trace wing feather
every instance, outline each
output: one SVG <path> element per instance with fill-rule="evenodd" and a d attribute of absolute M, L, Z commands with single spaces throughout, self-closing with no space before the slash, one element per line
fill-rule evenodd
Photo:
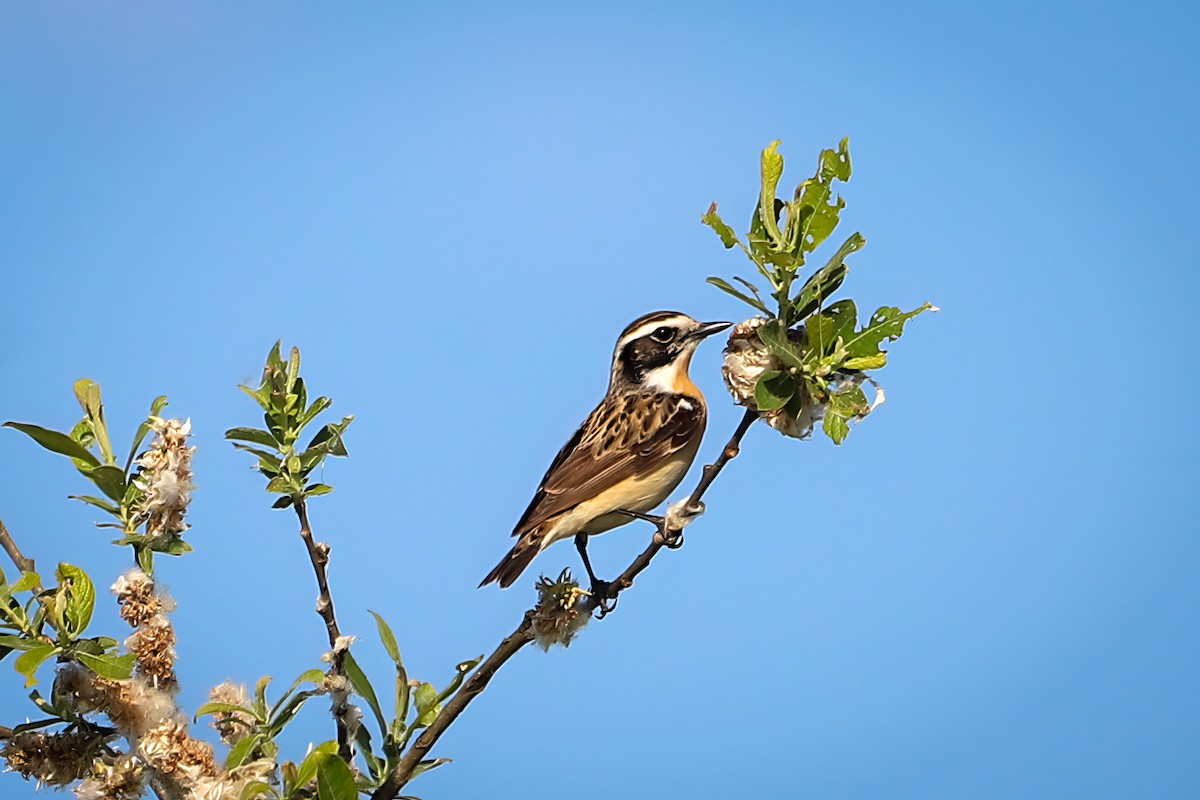
<path fill-rule="evenodd" d="M 599 494 L 622 481 L 643 473 L 648 465 L 658 464 L 702 434 L 705 423 L 705 412 L 702 403 L 681 396 L 656 393 L 607 398 L 589 417 L 553 461 L 534 497 L 512 534 L 520 536 L 542 525 L 552 518 Z"/>

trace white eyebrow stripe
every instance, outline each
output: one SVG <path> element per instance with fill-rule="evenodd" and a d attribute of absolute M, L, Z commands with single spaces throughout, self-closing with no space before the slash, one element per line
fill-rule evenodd
<path fill-rule="evenodd" d="M 630 342 L 648 335 L 661 327 L 686 327 L 692 322 L 691 318 L 684 315 L 677 315 L 672 317 L 660 319 L 645 323 L 627 334 L 618 340 L 616 350 L 620 350 Z"/>

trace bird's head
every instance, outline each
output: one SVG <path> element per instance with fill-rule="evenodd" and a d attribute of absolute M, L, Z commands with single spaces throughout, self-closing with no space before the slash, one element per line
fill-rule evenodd
<path fill-rule="evenodd" d="M 661 311 L 645 315 L 628 325 L 619 337 L 614 350 L 610 388 L 646 388 L 672 393 L 698 394 L 687 373 L 694 350 L 704 338 L 729 327 L 729 322 L 700 322 L 685 314 L 671 311 Z"/>

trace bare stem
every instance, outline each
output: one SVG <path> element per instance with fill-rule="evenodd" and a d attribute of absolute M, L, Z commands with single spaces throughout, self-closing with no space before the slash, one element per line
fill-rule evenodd
<path fill-rule="evenodd" d="M 4 550 L 17 568 L 23 572 L 36 573 L 35 561 L 24 556 L 2 520 L 0 520 L 0 545 Z M 42 596 L 44 589 L 39 580 L 32 588 L 34 596 L 39 598 L 44 605 L 47 601 Z"/>
<path fill-rule="evenodd" d="M 154 770 L 149 770 L 150 776 L 149 783 L 156 796 L 161 800 L 183 800 L 186 794 L 185 790 L 180 786 L 178 782 L 161 774 Z"/>
<path fill-rule="evenodd" d="M 396 767 L 371 795 L 371 800 L 391 800 L 410 779 L 413 771 L 419 765 L 440 737 L 465 709 L 470 702 L 483 691 L 497 671 L 523 647 L 533 641 L 532 628 L 533 610 L 526 612 L 521 623 L 477 669 L 447 704 L 433 722 L 418 738 Z"/>
<path fill-rule="evenodd" d="M 300 535 L 307 549 L 316 578 L 319 592 L 316 610 L 324 621 L 332 654 L 331 674 L 344 676 L 344 648 L 338 646 L 341 635 L 328 582 L 327 568 L 330 548 L 327 544 L 314 540 L 305 500 L 301 498 L 294 501 L 294 508 L 300 523 Z M 337 730 L 340 757 L 349 763 L 352 758 L 348 728 L 344 718 L 347 708 L 341 708 L 334 711 Z"/>
<path fill-rule="evenodd" d="M 441 736 L 467 707 L 484 689 L 498 670 L 523 647 L 533 641 L 532 622 L 534 613 L 531 609 L 525 613 L 521 623 L 476 670 L 447 704 L 429 727 L 424 731 L 386 779 L 371 795 L 371 800 L 392 800 L 411 778 L 414 770 L 418 767 Z M 698 509 L 701 498 L 727 463 L 738 454 L 741 440 L 757 417 L 757 412 L 748 410 L 716 462 L 704 467 L 703 475 L 687 501 L 686 509 Z M 671 541 L 677 540 L 679 531 L 669 531 L 665 521 L 660 524 L 651 544 L 610 587 L 608 600 L 631 586 L 634 578 L 648 566 L 654 555 Z"/>
<path fill-rule="evenodd" d="M 36 572 L 34 561 L 24 556 L 2 520 L 0 520 L 0 545 L 4 550 L 17 568 L 23 572 Z M 35 589 L 40 592 L 40 585 Z"/>

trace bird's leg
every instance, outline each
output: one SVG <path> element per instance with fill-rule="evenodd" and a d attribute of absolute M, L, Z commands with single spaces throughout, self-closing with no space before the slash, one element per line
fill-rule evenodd
<path fill-rule="evenodd" d="M 611 583 L 598 579 L 593 571 L 587 551 L 587 533 L 578 533 L 575 538 L 576 547 L 580 555 L 590 580 L 590 590 L 593 597 L 597 602 L 601 618 L 616 607 L 616 599 L 611 597 L 611 606 L 608 594 Z"/>
<path fill-rule="evenodd" d="M 650 522 L 661 529 L 664 523 L 664 517 L 634 511 L 626 509 L 617 509 L 614 513 L 625 515 L 632 518 Z"/>
<path fill-rule="evenodd" d="M 669 530 L 670 519 L 666 516 L 660 516 L 642 513 L 626 509 L 618 509 L 615 513 L 623 514 L 632 518 L 650 522 L 659 530 L 655 541 L 659 541 L 666 547 L 670 549 L 678 549 L 683 544 L 681 530 Z"/>

